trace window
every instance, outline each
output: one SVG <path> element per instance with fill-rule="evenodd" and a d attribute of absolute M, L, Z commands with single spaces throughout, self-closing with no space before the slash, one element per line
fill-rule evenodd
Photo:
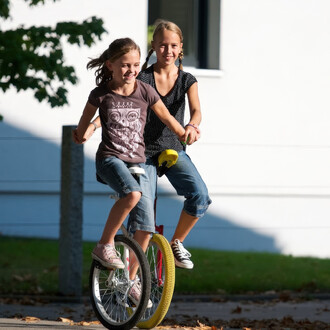
<path fill-rule="evenodd" d="M 184 55 L 184 65 L 205 69 L 220 69 L 220 0 L 149 0 L 149 10 L 148 21 L 149 25 L 153 25 L 156 20 L 160 18 L 169 20 L 175 22 L 181 29 L 183 33 Z"/>

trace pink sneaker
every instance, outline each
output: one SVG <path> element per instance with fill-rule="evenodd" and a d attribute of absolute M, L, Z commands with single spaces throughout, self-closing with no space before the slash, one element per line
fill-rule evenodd
<path fill-rule="evenodd" d="M 125 266 L 120 258 L 120 253 L 115 249 L 114 245 L 110 244 L 100 244 L 98 243 L 96 247 L 93 249 L 92 254 L 92 258 L 97 261 L 101 263 L 104 267 L 110 268 L 123 269 L 125 268 Z"/>
<path fill-rule="evenodd" d="M 128 295 L 129 297 L 135 305 L 137 305 L 140 299 L 141 295 L 141 284 L 139 279 L 137 278 L 134 282 L 130 290 Z M 153 305 L 151 300 L 149 298 L 147 308 L 151 308 Z"/>

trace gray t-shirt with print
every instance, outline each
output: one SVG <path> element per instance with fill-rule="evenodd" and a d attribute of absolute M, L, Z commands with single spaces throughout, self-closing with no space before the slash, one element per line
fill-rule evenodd
<path fill-rule="evenodd" d="M 113 92 L 108 88 L 107 84 L 97 87 L 91 91 L 88 100 L 89 103 L 99 108 L 99 112 L 102 128 L 102 140 L 96 154 L 96 159 L 103 159 L 111 156 L 115 156 L 124 161 L 132 163 L 136 163 L 145 162 L 145 147 L 143 135 L 146 120 L 146 116 L 148 107 L 153 106 L 160 98 L 156 91 L 149 85 L 141 81 L 136 80 L 136 89 L 131 95 L 127 96 L 120 95 Z"/>

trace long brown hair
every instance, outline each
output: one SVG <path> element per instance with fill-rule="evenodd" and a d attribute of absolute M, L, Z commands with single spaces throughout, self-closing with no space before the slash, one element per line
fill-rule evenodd
<path fill-rule="evenodd" d="M 170 21 L 162 20 L 158 20 L 160 21 L 156 21 L 156 26 L 153 33 L 153 39 L 154 41 L 156 35 L 161 32 L 165 30 L 168 30 L 175 33 L 179 36 L 181 44 L 183 41 L 183 35 L 181 30 L 178 25 Z M 143 65 L 141 70 L 145 70 L 147 68 L 149 59 L 152 54 L 155 51 L 151 48 L 148 53 L 146 60 L 146 61 Z M 178 66 L 180 70 L 183 70 L 182 59 L 183 61 L 183 49 L 178 56 L 179 62 L 179 66 Z"/>
<path fill-rule="evenodd" d="M 87 64 L 87 69 L 97 68 L 95 72 L 95 76 L 96 76 L 95 80 L 97 87 L 111 80 L 112 78 L 112 71 L 109 70 L 105 64 L 107 60 L 114 62 L 122 56 L 133 50 L 137 50 L 141 55 L 140 48 L 132 39 L 128 38 L 121 38 L 113 41 L 105 51 L 97 58 L 91 59 Z"/>

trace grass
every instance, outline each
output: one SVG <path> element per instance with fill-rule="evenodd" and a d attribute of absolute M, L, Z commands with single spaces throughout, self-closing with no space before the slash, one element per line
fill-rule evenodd
<path fill-rule="evenodd" d="M 193 256 L 195 266 L 193 270 L 176 269 L 176 293 L 205 294 L 215 294 L 220 293 L 233 294 L 262 293 L 268 291 L 281 291 L 286 290 L 311 293 L 320 292 L 330 292 L 330 259 L 322 259 L 306 257 L 294 257 L 277 254 L 245 252 L 214 251 L 199 249 L 189 249 Z M 2 252 L 0 256 L 0 294 L 35 294 L 58 295 L 58 240 L 14 238 L 0 236 L 0 248 Z M 89 268 L 91 261 L 90 253 L 95 244 L 91 242 L 83 242 L 83 293 L 88 294 L 88 282 Z"/>
<path fill-rule="evenodd" d="M 190 249 L 196 264 L 192 273 L 182 270 L 177 270 L 177 288 L 179 292 L 218 293 L 236 294 L 257 293 L 269 291 L 277 291 L 290 290 L 299 292 L 303 291 L 308 292 L 330 292 L 330 260 L 314 258 L 285 256 L 279 254 L 244 252 L 235 252 L 211 251 L 196 249 Z"/>

